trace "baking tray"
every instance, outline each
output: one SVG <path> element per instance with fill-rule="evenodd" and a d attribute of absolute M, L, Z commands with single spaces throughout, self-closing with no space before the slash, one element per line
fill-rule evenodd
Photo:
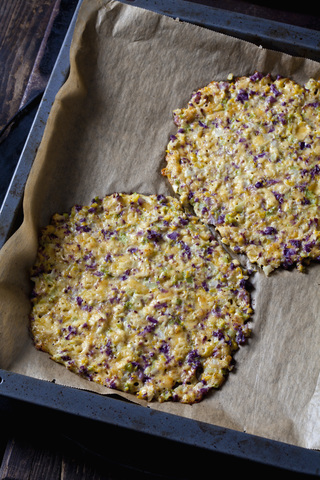
<path fill-rule="evenodd" d="M 320 476 L 320 452 L 299 447 L 237 431 L 157 411 L 125 401 L 116 395 L 112 396 L 105 396 L 44 381 L 0 369 L 0 397 L 24 402 L 30 405 L 47 408 L 52 411 L 98 422 L 99 425 L 113 427 L 173 442 L 177 444 L 201 449 L 212 454 L 220 454 L 229 458 L 250 461 L 260 465 L 278 468 L 294 473 Z M 320 32 L 312 30 L 244 15 L 182 0 L 166 0 L 162 1 L 150 0 L 130 0 L 122 2 L 193 23 L 270 48 L 298 56 L 305 56 L 314 60 L 320 60 Z M 0 211 L 0 248 L 19 225 L 24 187 L 43 134 L 47 119 L 56 94 L 69 75 L 69 52 L 76 19 L 82 0 L 78 4 L 67 34 L 15 170 Z"/>

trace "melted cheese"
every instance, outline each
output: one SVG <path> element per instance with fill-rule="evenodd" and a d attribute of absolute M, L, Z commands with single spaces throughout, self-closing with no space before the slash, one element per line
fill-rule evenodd
<path fill-rule="evenodd" d="M 245 253 L 251 262 L 263 268 L 266 274 L 281 266 L 297 265 L 299 269 L 311 259 L 317 259 L 320 254 L 319 208 L 320 172 L 320 83 L 312 79 L 302 86 L 289 79 L 280 77 L 273 81 L 270 75 L 255 74 L 250 77 L 241 77 L 229 82 L 213 82 L 194 93 L 187 107 L 174 111 L 174 119 L 179 131 L 169 140 L 166 158 L 167 164 L 163 173 L 169 180 L 175 192 L 179 194 L 182 202 L 191 204 L 196 214 L 207 223 L 214 225 L 223 242 L 237 253 Z"/>
<path fill-rule="evenodd" d="M 251 315 L 250 298 L 246 288 L 246 276 L 237 261 L 233 260 L 212 237 L 208 228 L 194 216 L 185 213 L 178 201 L 172 197 L 115 194 L 94 201 L 90 206 L 74 206 L 70 214 L 54 216 L 52 222 L 42 231 L 37 258 L 32 271 L 34 286 L 33 306 L 31 316 L 31 330 L 36 347 L 49 353 L 52 359 L 90 380 L 115 389 L 136 394 L 140 399 L 164 401 L 171 399 L 185 403 L 199 402 L 210 389 L 220 386 L 231 367 L 232 354 L 250 333 L 247 322 Z"/>

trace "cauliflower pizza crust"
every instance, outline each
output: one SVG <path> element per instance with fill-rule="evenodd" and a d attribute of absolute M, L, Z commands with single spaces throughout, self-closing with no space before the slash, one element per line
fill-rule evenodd
<path fill-rule="evenodd" d="M 136 394 L 140 399 L 164 401 L 171 400 L 187 403 L 199 402 L 209 390 L 220 386 L 232 366 L 233 354 L 251 333 L 247 323 L 251 315 L 250 296 L 246 287 L 247 277 L 237 261 L 232 259 L 211 235 L 209 230 L 196 216 L 185 213 L 177 199 L 162 195 L 114 194 L 93 201 L 89 206 L 74 206 L 69 214 L 55 214 L 51 223 L 42 231 L 36 261 L 32 271 L 34 285 L 33 306 L 30 321 L 31 332 L 36 348 L 49 353 L 51 358 L 88 379 L 111 388 Z"/>
<path fill-rule="evenodd" d="M 293 265 L 300 269 L 312 259 L 318 259 L 320 252 L 320 213 L 319 209 L 320 175 L 320 82 L 312 79 L 302 86 L 287 78 L 275 78 L 257 72 L 253 75 L 234 78 L 230 76 L 229 81 L 215 81 L 195 92 L 186 108 L 174 110 L 174 121 L 178 128 L 177 133 L 171 137 L 167 148 L 166 165 L 163 172 L 182 201 L 192 205 L 197 216 L 207 223 L 214 225 L 224 243 L 237 253 L 244 253 L 250 261 L 263 269 L 266 274 L 281 266 L 287 268 Z"/>

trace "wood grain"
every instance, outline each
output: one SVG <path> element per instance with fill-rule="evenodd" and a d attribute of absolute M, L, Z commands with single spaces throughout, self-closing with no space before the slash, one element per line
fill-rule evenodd
<path fill-rule="evenodd" d="M 108 460 L 91 454 L 82 448 L 74 442 L 52 430 L 51 430 L 46 437 L 44 433 L 34 435 L 30 430 L 27 432 L 14 432 L 14 435 L 9 436 L 0 468 L 0 480 L 7 480 L 115 480 L 129 478 L 134 478 L 133 473 L 138 473 L 140 480 L 158 480 L 158 476 L 148 475 L 144 475 L 144 472 L 133 470 L 120 465 L 111 465 Z"/>
<path fill-rule="evenodd" d="M 0 20 L 1 24 L 0 33 L 0 67 L 1 71 L 0 82 L 0 129 L 14 116 L 19 109 L 29 78 L 54 7 L 57 0 L 43 0 L 40 2 L 37 0 L 8 0 L 0 2 Z"/>

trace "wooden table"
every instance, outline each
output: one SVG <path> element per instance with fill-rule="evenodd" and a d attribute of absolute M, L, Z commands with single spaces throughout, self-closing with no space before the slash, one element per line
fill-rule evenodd
<path fill-rule="evenodd" d="M 53 412 L 0 398 L 1 429 L 0 442 L 0 479 L 72 480 L 76 479 L 107 480 L 132 478 L 147 479 L 180 479 L 194 478 L 199 472 L 199 478 L 214 473 L 215 465 L 204 466 L 210 457 L 197 455 L 192 461 L 193 468 L 183 472 L 177 468 L 181 462 L 195 453 L 178 445 L 171 445 L 159 454 L 160 462 L 143 462 L 143 458 L 151 458 L 144 444 L 144 451 L 139 451 L 139 445 L 131 434 L 113 429 L 101 430 L 100 426 L 80 419 L 68 418 Z M 77 4 L 77 0 L 1 0 L 0 5 L 0 64 L 1 68 L 0 89 L 0 167 L 3 177 L 11 175 L 51 72 L 61 44 Z M 277 8 L 277 2 L 244 2 L 237 0 L 197 0 L 198 2 L 230 10 L 320 30 L 319 13 L 313 11 L 312 3 L 290 7 L 290 12 Z M 276 473 L 276 469 L 254 465 L 249 462 L 221 458 L 221 462 L 227 461 L 228 475 L 245 471 L 247 478 L 260 473 Z M 15 126 L 25 122 L 18 141 L 15 136 Z M 175 464 L 176 468 L 167 468 L 165 458 Z M 0 182 L 0 194 L 4 195 L 5 185 Z M 304 477 L 300 475 L 289 474 L 291 479 Z"/>

